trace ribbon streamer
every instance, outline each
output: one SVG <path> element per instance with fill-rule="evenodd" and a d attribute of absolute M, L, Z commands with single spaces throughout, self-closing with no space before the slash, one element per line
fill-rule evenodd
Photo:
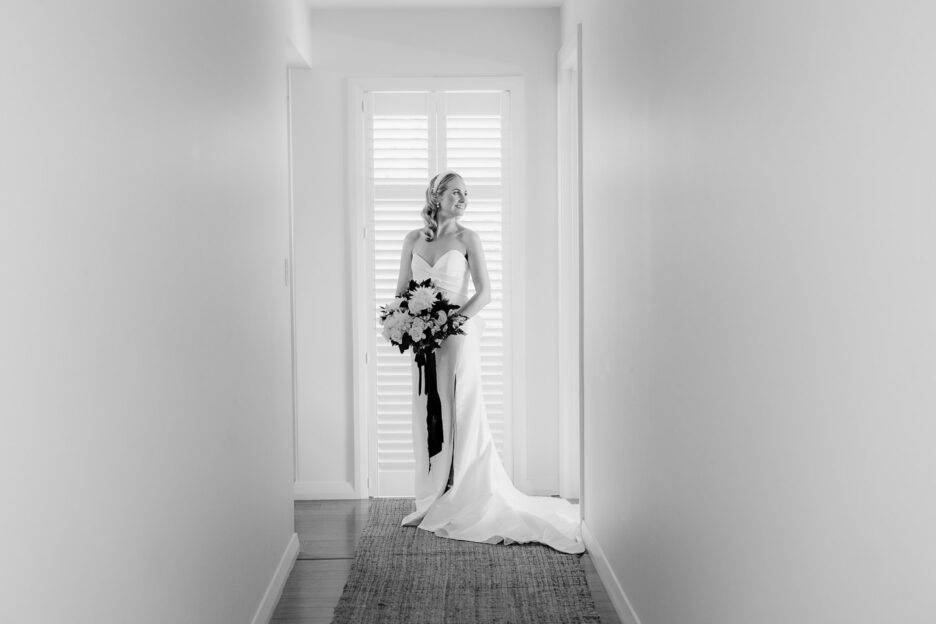
<path fill-rule="evenodd" d="M 434 353 L 425 354 L 416 353 L 416 363 L 419 369 L 419 395 L 423 394 L 424 389 L 426 394 L 428 445 L 428 454 L 430 459 L 441 451 L 443 439 L 441 400 L 438 391 L 435 357 Z M 425 372 L 425 386 L 423 386 L 423 372 Z M 431 462 L 428 468 L 431 472 Z"/>

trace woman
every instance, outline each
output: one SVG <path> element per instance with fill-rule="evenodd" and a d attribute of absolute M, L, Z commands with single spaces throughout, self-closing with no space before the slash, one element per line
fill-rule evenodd
<path fill-rule="evenodd" d="M 465 317 L 464 335 L 450 336 L 435 353 L 435 384 L 441 408 L 442 446 L 430 459 L 427 423 L 427 390 L 414 383 L 413 402 L 413 436 L 416 459 L 415 492 L 416 510 L 405 518 L 401 524 L 431 531 L 442 537 L 489 543 L 540 542 L 567 553 L 584 552 L 577 507 L 560 498 L 531 497 L 517 491 L 506 474 L 492 439 L 481 393 L 480 356 L 480 323 L 476 316 L 491 300 L 489 279 L 480 237 L 457 222 L 466 210 L 468 193 L 462 176 L 450 170 L 433 177 L 426 191 L 426 203 L 422 213 L 426 227 L 410 232 L 404 239 L 397 289 L 398 294 L 405 292 L 411 279 L 418 281 L 429 279 L 445 292 L 448 300 L 462 307 L 457 312 Z M 474 284 L 474 293 L 469 297 L 469 282 Z"/>

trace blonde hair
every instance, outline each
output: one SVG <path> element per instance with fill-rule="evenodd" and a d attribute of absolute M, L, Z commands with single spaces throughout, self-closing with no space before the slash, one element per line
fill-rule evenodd
<path fill-rule="evenodd" d="M 436 216 L 439 205 L 438 196 L 447 189 L 452 180 L 456 178 L 462 179 L 458 173 L 453 171 L 447 171 L 438 174 L 431 179 L 426 191 L 426 202 L 421 212 L 421 215 L 425 224 L 421 231 L 426 241 L 431 241 L 435 239 L 438 229 L 438 224 Z"/>

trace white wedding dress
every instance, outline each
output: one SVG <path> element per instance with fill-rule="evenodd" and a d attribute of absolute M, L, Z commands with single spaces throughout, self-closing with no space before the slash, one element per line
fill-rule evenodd
<path fill-rule="evenodd" d="M 487 543 L 515 543 L 540 542 L 565 553 L 580 553 L 585 550 L 580 528 L 579 507 L 561 498 L 527 496 L 516 489 L 505 471 L 490 432 L 481 389 L 479 320 L 471 319 L 464 325 L 465 335 L 449 337 L 435 353 L 437 386 L 441 404 L 443 440 L 441 451 L 429 459 L 425 393 L 419 394 L 419 383 L 413 384 L 413 436 L 416 461 L 415 494 L 416 511 L 404 518 L 402 524 L 431 531 L 441 537 Z M 455 249 L 440 256 L 433 267 L 414 252 L 411 265 L 414 281 L 432 279 L 434 284 L 445 291 L 449 300 L 461 306 L 468 298 L 470 275 L 467 258 Z M 413 363 L 414 382 L 419 373 Z"/>

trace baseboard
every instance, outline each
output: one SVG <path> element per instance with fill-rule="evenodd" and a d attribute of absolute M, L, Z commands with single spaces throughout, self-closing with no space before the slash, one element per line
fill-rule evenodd
<path fill-rule="evenodd" d="M 632 606 L 600 545 L 590 530 L 587 524 L 583 520 L 582 525 L 583 536 L 587 550 L 591 557 L 600 578 L 622 623 L 623 624 L 641 624 L 640 620 Z"/>
<path fill-rule="evenodd" d="M 558 494 L 558 487 L 554 479 L 544 478 L 527 478 L 518 479 L 517 487 L 524 493 L 531 496 L 553 496 Z"/>
<path fill-rule="evenodd" d="M 294 500 L 338 500 L 366 498 L 366 495 L 361 495 L 356 491 L 352 483 L 344 481 L 327 482 L 323 481 L 298 481 L 294 483 Z"/>
<path fill-rule="evenodd" d="M 252 620 L 252 624 L 269 624 L 299 552 L 300 546 L 298 535 L 293 533 Z"/>

